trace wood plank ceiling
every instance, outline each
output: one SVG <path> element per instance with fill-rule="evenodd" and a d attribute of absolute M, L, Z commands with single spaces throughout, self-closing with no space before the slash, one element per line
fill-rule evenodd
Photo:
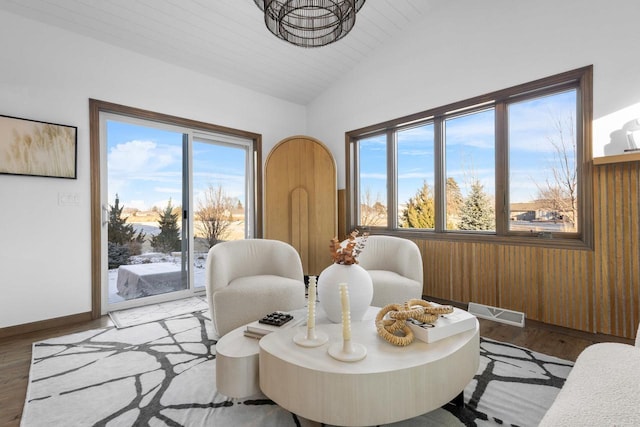
<path fill-rule="evenodd" d="M 336 43 L 316 49 L 306 49 L 290 45 L 276 38 L 265 28 L 262 13 L 252 0 L 107 0 L 0 0 L 0 9 L 86 36 L 266 94 L 302 105 L 308 104 L 342 76 L 392 38 L 429 15 L 434 0 L 368 0 L 358 14 L 355 27 L 348 36 Z"/>

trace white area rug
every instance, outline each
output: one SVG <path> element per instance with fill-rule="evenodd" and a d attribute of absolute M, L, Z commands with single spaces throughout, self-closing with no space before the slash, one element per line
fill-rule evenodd
<path fill-rule="evenodd" d="M 29 385 L 21 426 L 224 426 L 242 427 L 267 426 L 294 426 L 308 427 L 320 425 L 286 411 L 261 394 L 243 399 L 230 399 L 218 393 L 215 387 L 215 338 L 206 312 L 196 312 L 163 320 L 122 329 L 112 327 L 88 331 L 34 343 Z M 536 426 L 557 394 L 571 368 L 572 363 L 508 344 L 481 339 L 481 359 L 478 373 L 465 390 L 465 408 L 450 405 L 419 417 L 392 424 L 396 427 L 441 426 Z"/>
<path fill-rule="evenodd" d="M 192 297 L 188 298 L 140 307 L 110 312 L 109 315 L 117 328 L 124 328 L 132 326 L 156 321 L 179 315 L 201 311 L 208 309 L 208 304 L 202 297 Z"/>

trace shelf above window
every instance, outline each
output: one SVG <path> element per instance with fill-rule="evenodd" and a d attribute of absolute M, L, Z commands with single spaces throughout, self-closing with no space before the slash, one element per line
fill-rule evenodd
<path fill-rule="evenodd" d="M 617 163 L 627 162 L 640 161 L 640 151 L 635 151 L 633 152 L 629 152 L 622 154 L 605 156 L 601 157 L 597 157 L 593 159 L 593 165 L 603 165 Z"/>

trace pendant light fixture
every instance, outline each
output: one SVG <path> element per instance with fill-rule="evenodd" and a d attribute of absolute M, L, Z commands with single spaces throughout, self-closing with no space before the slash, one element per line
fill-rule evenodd
<path fill-rule="evenodd" d="M 356 14 L 364 4 L 366 0 L 253 0 L 264 13 L 265 24 L 270 31 L 279 38 L 297 46 L 306 47 L 318 47 L 327 45 L 341 39 L 348 34 L 355 24 Z"/>

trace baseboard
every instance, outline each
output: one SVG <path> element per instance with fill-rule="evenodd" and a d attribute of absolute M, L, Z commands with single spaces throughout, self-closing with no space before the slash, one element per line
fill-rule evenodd
<path fill-rule="evenodd" d="M 0 339 L 14 336 L 48 329 L 58 327 L 65 326 L 77 323 L 88 321 L 92 319 L 91 311 L 90 312 L 82 313 L 50 319 L 18 325 L 2 328 L 0 328 Z"/>

